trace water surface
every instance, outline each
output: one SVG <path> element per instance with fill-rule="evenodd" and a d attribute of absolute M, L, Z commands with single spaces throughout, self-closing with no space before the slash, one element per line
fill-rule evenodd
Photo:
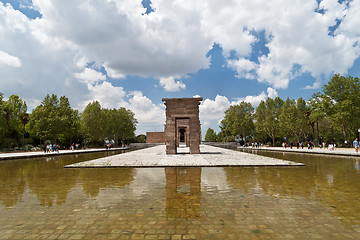
<path fill-rule="evenodd" d="M 101 157 L 104 153 L 88 154 L 19 160 L 5 161 L 0 162 L 0 239 L 23 239 L 27 238 L 64 239 L 308 239 L 360 239 L 360 181 L 359 158 L 333 157 L 317 155 L 284 153 L 262 152 L 261 154 L 293 161 L 305 163 L 307 167 L 283 168 L 243 168 L 239 167 L 229 168 L 128 168 L 106 169 L 63 169 L 65 165 Z"/>

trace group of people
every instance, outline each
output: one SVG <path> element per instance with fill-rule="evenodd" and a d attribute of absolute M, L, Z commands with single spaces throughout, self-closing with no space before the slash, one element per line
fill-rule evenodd
<path fill-rule="evenodd" d="M 283 142 L 282 145 L 282 147 L 286 149 L 288 146 L 291 150 L 294 146 L 294 143 L 292 142 L 291 141 L 289 145 L 285 142 Z M 302 142 L 298 142 L 297 141 L 296 146 L 298 150 L 301 147 L 302 150 L 304 147 L 304 143 Z M 308 144 L 308 149 L 312 149 L 314 146 L 314 144 L 311 140 Z"/>
<path fill-rule="evenodd" d="M 43 149 L 45 154 L 46 153 L 55 152 L 59 152 L 60 146 L 54 143 L 55 144 L 44 144 Z"/>
<path fill-rule="evenodd" d="M 262 147 L 262 143 L 252 142 L 251 144 L 252 148 L 261 148 Z"/>

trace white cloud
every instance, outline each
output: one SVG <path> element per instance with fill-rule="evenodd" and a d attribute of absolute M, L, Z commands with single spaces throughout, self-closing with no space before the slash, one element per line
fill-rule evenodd
<path fill-rule="evenodd" d="M 34 0 L 31 8 L 39 10 L 43 17 L 31 20 L 8 4 L 0 3 L 0 65 L 1 69 L 0 88 L 6 97 L 16 92 L 24 99 L 36 103 L 48 93 L 68 96 L 75 106 L 82 107 L 85 101 L 96 99 L 101 100 L 104 107 L 132 106 L 143 123 L 155 124 L 156 116 L 160 116 L 161 107 L 152 103 L 151 99 L 136 91 L 131 96 L 121 87 L 116 87 L 105 81 L 107 77 L 119 79 L 131 75 L 156 78 L 166 91 L 177 91 L 186 89 L 186 85 L 177 79 L 209 67 L 210 59 L 207 54 L 215 42 L 222 46 L 227 66 L 235 70 L 238 76 L 256 80 L 269 86 L 266 93 L 242 98 L 256 105 L 262 98 L 278 96 L 275 89 L 286 89 L 293 78 L 305 73 L 310 73 L 316 80 L 313 85 L 305 88 L 318 88 L 321 84 L 320 76 L 328 76 L 333 72 L 346 73 L 360 55 L 360 0 L 346 1 L 340 4 L 337 0 L 322 0 L 318 6 L 316 1 L 299 0 L 294 2 L 283 0 L 230 1 L 152 0 L 152 7 L 157 10 L 145 16 L 141 0 L 100 0 L 96 1 L 88 0 L 60 1 Z M 230 103 L 226 97 L 218 95 L 214 100 L 206 99 L 200 107 L 204 123 L 218 121 Z M 263 32 L 267 40 L 266 46 L 269 52 L 254 61 L 252 53 L 258 40 L 255 33 Z M 329 32 L 329 27 L 336 25 L 337 18 L 342 21 L 332 36 Z M 142 109 L 141 101 L 145 102 L 149 109 Z M 318 7 L 325 10 L 323 14 L 315 11 Z M 107 75 L 101 74 L 100 69 L 105 69 Z"/>
<path fill-rule="evenodd" d="M 106 76 L 102 73 L 90 68 L 85 68 L 85 70 L 83 72 L 75 73 L 74 76 L 79 79 L 82 80 L 87 83 L 92 84 L 96 83 L 103 80 L 106 80 Z"/>
<path fill-rule="evenodd" d="M 200 121 L 202 125 L 202 133 L 203 137 L 209 127 L 215 130 L 215 131 L 219 131 L 219 125 L 221 120 L 224 116 L 224 113 L 226 109 L 230 106 L 230 103 L 226 96 L 217 95 L 214 100 L 208 99 L 203 100 L 199 107 L 199 111 Z"/>
<path fill-rule="evenodd" d="M 13 67 L 19 67 L 21 66 L 21 62 L 19 58 L 15 56 L 9 54 L 1 50 L 0 51 L 0 65 L 7 65 Z"/>
<path fill-rule="evenodd" d="M 105 64 L 104 66 L 107 72 L 107 75 L 112 78 L 118 79 L 123 78 L 125 78 L 125 75 L 117 70 L 113 69 L 109 67 L 105 67 L 107 66 Z"/>
<path fill-rule="evenodd" d="M 216 119 L 222 118 L 224 115 L 225 110 L 230 106 L 230 103 L 226 96 L 217 95 L 214 100 L 207 99 L 203 100 L 203 101 L 199 107 L 200 117 L 201 121 L 211 120 Z"/>
<path fill-rule="evenodd" d="M 276 90 L 270 87 L 266 89 L 268 94 L 267 95 L 264 91 L 259 94 L 260 95 L 254 96 L 247 96 L 243 98 L 238 98 L 237 101 L 235 101 L 231 102 L 231 105 L 234 105 L 239 103 L 243 101 L 251 103 L 253 107 L 257 107 L 260 103 L 262 101 L 269 97 L 272 98 L 274 98 L 278 96 L 278 94 Z"/>
<path fill-rule="evenodd" d="M 96 101 L 94 100 L 99 101 L 99 102 L 103 108 L 111 108 L 128 107 L 128 104 L 125 99 L 126 93 L 123 89 L 122 87 L 115 87 L 108 82 L 106 82 L 106 81 L 102 83 L 94 86 L 90 84 L 88 85 L 89 93 L 86 99 L 84 100 L 82 108 L 84 108 L 89 102 Z"/>
<path fill-rule="evenodd" d="M 236 70 L 237 74 L 237 77 L 241 78 L 254 79 L 256 78 L 256 76 L 255 72 L 258 67 L 259 66 L 255 63 L 249 60 L 244 58 L 239 58 L 241 59 L 231 59 L 227 61 L 228 66 L 233 69 Z"/>
<path fill-rule="evenodd" d="M 164 131 L 165 115 L 165 109 L 164 104 L 156 105 L 147 97 L 143 95 L 141 91 L 134 91 L 130 93 L 131 98 L 129 100 L 129 107 L 135 114 L 136 118 L 139 122 L 137 129 L 137 133 L 144 133 L 148 131 Z"/>
<path fill-rule="evenodd" d="M 173 92 L 179 91 L 186 88 L 186 85 L 181 81 L 175 81 L 174 77 L 161 77 L 159 81 L 160 85 L 163 86 L 166 91 Z"/>
<path fill-rule="evenodd" d="M 274 89 L 270 87 L 267 88 L 268 96 L 269 97 L 273 99 L 277 97 L 278 95 L 277 91 Z"/>

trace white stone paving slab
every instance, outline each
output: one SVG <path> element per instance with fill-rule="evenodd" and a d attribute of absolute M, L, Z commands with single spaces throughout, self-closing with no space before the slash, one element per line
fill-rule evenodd
<path fill-rule="evenodd" d="M 304 164 L 262 156 L 231 150 L 205 145 L 201 145 L 200 148 L 201 154 L 192 154 L 184 153 L 173 155 L 165 155 L 165 145 L 161 145 L 153 147 L 130 152 L 97 159 L 65 166 L 68 167 L 175 167 L 179 166 L 196 167 L 210 167 L 233 166 L 304 166 Z M 178 150 L 185 152 L 183 148 Z"/>

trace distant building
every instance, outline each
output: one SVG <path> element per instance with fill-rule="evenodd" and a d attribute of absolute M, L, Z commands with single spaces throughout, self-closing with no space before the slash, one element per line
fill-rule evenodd
<path fill-rule="evenodd" d="M 146 143 L 165 143 L 165 133 L 163 132 L 146 132 Z"/>

